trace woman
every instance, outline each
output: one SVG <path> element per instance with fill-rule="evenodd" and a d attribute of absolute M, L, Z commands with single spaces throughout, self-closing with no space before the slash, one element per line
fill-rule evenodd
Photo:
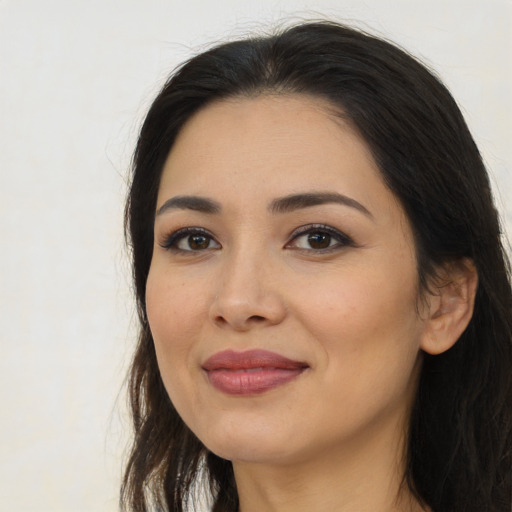
<path fill-rule="evenodd" d="M 512 384 L 512 293 L 498 220 L 484 165 L 460 112 L 447 90 L 429 71 L 402 50 L 372 36 L 332 23 L 313 23 L 296 26 L 273 36 L 223 44 L 190 60 L 170 78 L 148 112 L 137 146 L 126 220 L 131 242 L 141 333 L 129 380 L 135 437 L 124 480 L 122 501 L 128 510 L 185 510 L 199 481 L 208 479 L 213 511 L 309 510 L 366 511 L 504 512 L 511 509 Z"/>

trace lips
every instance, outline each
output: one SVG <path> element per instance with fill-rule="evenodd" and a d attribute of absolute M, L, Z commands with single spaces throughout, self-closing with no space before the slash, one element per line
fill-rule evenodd
<path fill-rule="evenodd" d="M 207 374 L 210 383 L 221 392 L 232 395 L 244 395 L 259 394 L 285 384 L 293 380 L 309 367 L 306 363 L 292 360 L 272 352 L 261 350 L 253 350 L 241 352 L 228 350 L 218 353 L 209 358 L 202 366 Z"/>

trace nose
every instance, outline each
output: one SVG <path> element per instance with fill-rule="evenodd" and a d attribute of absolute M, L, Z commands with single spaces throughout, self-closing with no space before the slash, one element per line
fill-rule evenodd
<path fill-rule="evenodd" d="M 239 331 L 247 331 L 254 328 L 279 324 L 286 317 L 286 307 L 280 289 L 277 269 L 273 268 L 265 258 L 257 258 L 254 254 L 250 256 L 241 254 L 230 261 L 225 261 L 218 279 L 217 292 L 212 302 L 210 310 L 210 317 L 213 322 L 220 327 L 229 328 Z"/>

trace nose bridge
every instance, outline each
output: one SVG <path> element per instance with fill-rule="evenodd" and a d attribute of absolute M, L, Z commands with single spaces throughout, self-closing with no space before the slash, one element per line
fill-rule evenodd
<path fill-rule="evenodd" d="M 257 243 L 253 240 L 241 240 L 231 248 L 225 251 L 219 275 L 215 297 L 212 304 L 211 311 L 212 318 L 217 324 L 228 325 L 238 330 L 246 330 L 255 325 L 268 324 L 275 324 L 282 320 L 285 310 L 283 302 L 276 279 L 276 268 L 269 251 L 263 243 Z"/>

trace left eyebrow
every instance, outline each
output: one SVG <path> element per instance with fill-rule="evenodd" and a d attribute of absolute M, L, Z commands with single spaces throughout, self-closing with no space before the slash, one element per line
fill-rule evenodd
<path fill-rule="evenodd" d="M 373 215 L 366 207 L 354 199 L 338 193 L 328 192 L 313 192 L 309 193 L 303 193 L 290 195 L 273 200 L 269 206 L 269 210 L 273 213 L 286 213 L 299 209 L 311 207 L 319 205 L 334 203 L 339 204 L 353 208 L 361 212 L 367 216 L 373 219 Z"/>

